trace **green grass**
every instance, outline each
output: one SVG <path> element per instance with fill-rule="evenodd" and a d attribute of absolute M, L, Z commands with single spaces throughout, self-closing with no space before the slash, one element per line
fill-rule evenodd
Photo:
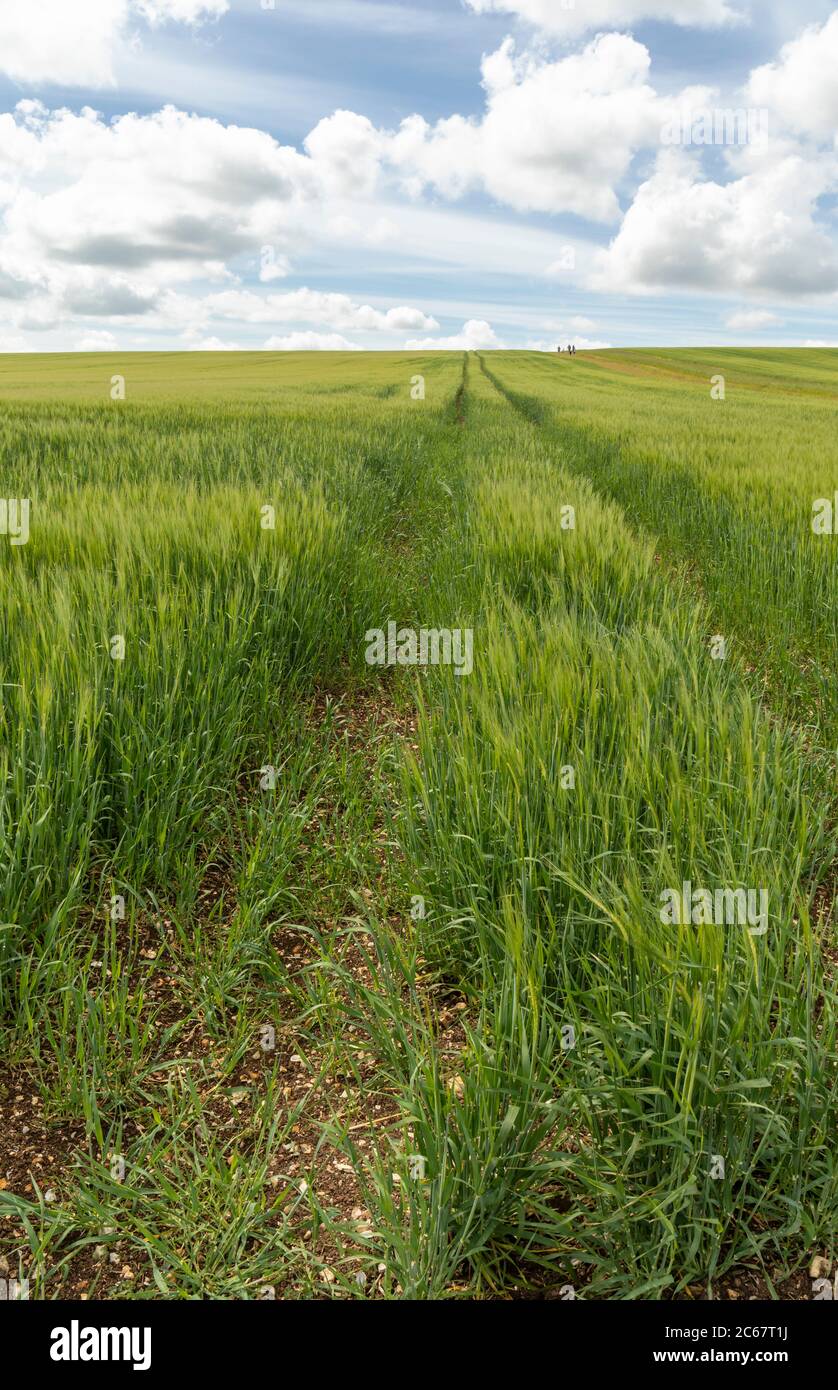
<path fill-rule="evenodd" d="M 834 1240 L 838 1194 L 838 1053 L 834 976 L 836 539 L 811 534 L 811 501 L 836 491 L 827 448 L 838 378 L 832 353 L 639 352 L 554 358 L 532 354 L 210 354 L 0 359 L 1 495 L 31 498 L 31 539 L 19 548 L 0 537 L 0 1004 L 5 1062 L 0 1103 L 25 1088 L 62 1159 L 49 1178 L 18 1160 L 0 1197 L 0 1244 L 39 1298 L 85 1289 L 92 1298 L 502 1297 L 513 1288 L 574 1287 L 577 1296 L 645 1300 L 718 1285 L 732 1271 L 757 1271 L 770 1292 Z M 366 666 L 366 632 L 389 624 L 474 630 L 474 673 Z M 667 925 L 660 895 L 682 885 L 768 893 L 768 932 L 754 936 L 743 923 Z M 726 375 L 726 401 L 711 401 L 710 376 Z M 110 400 L 113 373 L 125 374 L 126 400 Z M 717 635 L 728 637 L 726 661 L 710 654 Z"/>
<path fill-rule="evenodd" d="M 772 701 L 792 721 L 808 727 L 832 749 L 838 744 L 838 716 L 833 659 L 838 643 L 838 570 L 835 537 L 812 533 L 813 505 L 817 499 L 834 499 L 838 485 L 832 441 L 838 390 L 838 351 L 703 350 L 699 351 L 596 353 L 563 360 L 528 354 L 494 354 L 484 361 L 501 390 L 529 419 L 536 419 L 564 466 L 589 478 L 601 493 L 618 501 L 629 520 L 657 538 L 660 550 L 679 565 L 692 568 L 720 631 L 732 637 L 741 662 L 757 667 Z M 725 400 L 711 397 L 711 380 L 724 377 Z"/>

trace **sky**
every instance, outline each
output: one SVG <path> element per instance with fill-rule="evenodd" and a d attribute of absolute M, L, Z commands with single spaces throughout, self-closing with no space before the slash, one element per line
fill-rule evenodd
<path fill-rule="evenodd" d="M 72 0 L 0 0 L 0 352 L 117 350 L 523 348 L 683 345 L 838 345 L 838 10 L 832 0 Z"/>

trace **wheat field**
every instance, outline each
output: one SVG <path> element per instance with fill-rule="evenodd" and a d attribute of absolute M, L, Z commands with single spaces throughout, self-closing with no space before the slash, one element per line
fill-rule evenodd
<path fill-rule="evenodd" d="M 191 353 L 0 357 L 0 1032 L 0 1257 L 37 1299 L 505 1298 L 521 1292 L 624 1301 L 719 1296 L 729 1287 L 794 1299 L 814 1257 L 836 1255 L 838 1088 L 835 913 L 838 596 L 837 351 L 703 350 L 582 353 Z"/>

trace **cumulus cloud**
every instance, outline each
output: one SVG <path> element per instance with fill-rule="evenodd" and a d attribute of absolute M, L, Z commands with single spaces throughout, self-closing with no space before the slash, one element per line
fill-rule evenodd
<path fill-rule="evenodd" d="M 95 330 L 89 332 L 74 344 L 73 350 L 80 352 L 96 352 L 115 351 L 118 346 L 117 341 L 113 334 L 105 330 Z"/>
<path fill-rule="evenodd" d="M 658 141 L 661 129 L 685 98 L 662 99 L 649 84 L 650 54 L 645 46 L 622 34 L 601 34 L 580 51 L 552 63 L 530 54 L 518 56 L 511 38 L 483 61 L 483 82 L 488 103 L 481 120 L 452 116 L 431 126 L 419 116 L 409 117 L 384 147 L 385 158 L 401 173 L 404 189 L 415 197 L 428 185 L 446 197 L 459 197 L 474 188 L 482 188 L 492 197 L 522 212 L 569 213 L 604 222 L 616 220 L 620 211 L 616 188 L 626 174 L 637 151 Z M 694 101 L 707 94 L 696 89 L 691 95 Z"/>
<path fill-rule="evenodd" d="M 0 262 L 0 300 L 17 301 L 29 298 L 37 289 L 37 283 L 22 276 L 14 274 Z"/>
<path fill-rule="evenodd" d="M 191 24 L 199 23 L 207 19 L 219 18 L 230 9 L 229 0 L 134 0 L 137 10 L 152 25 L 162 24 L 170 21 Z"/>
<path fill-rule="evenodd" d="M 359 345 L 349 341 L 338 333 L 319 333 L 312 331 L 292 332 L 285 336 L 272 336 L 264 344 L 265 349 L 280 351 L 360 351 Z"/>
<path fill-rule="evenodd" d="M 759 331 L 769 327 L 782 324 L 783 320 L 773 312 L 753 309 L 737 311 L 730 315 L 725 321 L 726 327 L 735 331 Z"/>
<path fill-rule="evenodd" d="M 0 5 L 0 70 L 13 79 L 38 84 L 45 82 L 96 87 L 114 85 L 113 59 L 116 42 L 128 18 L 128 0 L 85 0 L 84 4 L 68 4 L 66 0 L 28 0 L 24 3 L 14 3 Z"/>
<path fill-rule="evenodd" d="M 354 302 L 348 295 L 315 291 L 304 288 L 285 294 L 272 294 L 261 296 L 246 290 L 228 290 L 206 297 L 201 304 L 202 312 L 214 318 L 224 318 L 253 323 L 292 322 L 325 325 L 332 327 L 367 331 L 432 330 L 438 327 L 436 320 L 417 309 L 401 306 L 382 311 Z"/>
<path fill-rule="evenodd" d="M 674 146 L 659 154 L 653 174 L 640 186 L 610 247 L 598 256 L 589 284 L 599 290 L 642 293 L 680 289 L 732 293 L 768 293 L 789 298 L 833 294 L 838 290 L 838 249 L 828 215 L 828 201 L 838 190 L 835 130 L 838 122 L 838 89 L 833 78 L 838 56 L 838 10 L 823 26 L 813 26 L 782 49 L 777 62 L 755 69 L 745 89 L 745 99 L 768 116 L 769 139 L 723 150 L 723 174 L 709 179 L 697 154 Z M 760 327 L 746 310 L 727 326 L 746 330 Z"/>
<path fill-rule="evenodd" d="M 236 343 L 222 341 L 218 338 L 213 336 L 203 339 L 193 346 L 190 345 L 189 351 L 212 351 L 216 352 L 221 351 L 228 352 L 241 350 L 240 346 Z"/>
<path fill-rule="evenodd" d="M 682 289 L 728 292 L 763 292 L 789 296 L 825 294 L 838 291 L 838 249 L 817 221 L 818 200 L 836 184 L 835 159 L 810 157 L 789 147 L 750 152 L 744 161 L 745 173 L 724 184 L 703 177 L 697 161 L 682 150 L 663 151 L 652 176 L 642 184 L 611 246 L 600 254 L 591 282 L 595 289 L 637 293 Z"/>
<path fill-rule="evenodd" d="M 302 154 L 261 131 L 233 126 L 168 108 L 149 116 L 125 115 L 108 124 L 93 110 L 48 112 L 40 103 L 27 101 L 14 114 L 0 115 L 0 208 L 4 213 L 0 247 L 0 298 L 15 302 L 48 301 L 66 313 L 101 318 L 130 318 L 158 313 L 167 321 L 189 326 L 215 318 L 265 324 L 284 323 L 371 332 L 434 331 L 437 321 L 417 308 L 401 305 L 379 309 L 344 296 L 302 289 L 283 295 L 231 288 L 205 295 L 201 304 L 173 292 L 196 281 L 237 282 L 227 263 L 245 257 L 259 258 L 259 279 L 266 284 L 291 272 L 288 252 L 317 235 L 327 209 L 340 207 L 332 191 L 340 163 L 330 142 L 311 141 L 315 154 Z M 389 234 L 389 219 L 377 217 L 371 230 L 377 237 Z M 352 230 L 340 227 L 344 239 Z"/>
<path fill-rule="evenodd" d="M 170 21 L 192 23 L 221 16 L 229 7 L 228 0 L 79 0 L 6 0 L 0 7 L 0 71 L 18 82 L 99 88 L 113 86 L 115 82 L 114 64 L 117 51 L 131 18 L 139 16 L 155 26 Z"/>
<path fill-rule="evenodd" d="M 375 128 L 368 118 L 349 111 L 340 110 L 320 122 L 303 141 L 305 150 L 317 164 L 321 175 L 330 191 L 343 195 L 363 195 L 369 197 L 374 194 L 380 173 L 380 162 L 386 146 L 386 137 Z"/>
<path fill-rule="evenodd" d="M 710 107 L 718 94 L 697 88 L 663 96 L 652 86 L 649 50 L 626 33 L 603 33 L 556 58 L 545 44 L 521 53 L 510 38 L 482 61 L 485 108 L 476 116 L 452 115 L 432 123 L 415 114 L 390 131 L 349 110 L 337 110 L 315 125 L 300 149 L 281 144 L 270 134 L 173 109 L 106 119 L 92 109 L 52 111 L 30 97 L 0 119 L 0 304 L 10 329 L 45 330 L 69 319 L 143 322 L 144 328 L 182 332 L 188 341 L 219 343 L 240 324 L 290 330 L 268 341 L 278 347 L 354 349 L 353 334 L 412 334 L 408 347 L 462 349 L 503 346 L 489 323 L 473 318 L 449 338 L 428 337 L 439 324 L 422 310 L 404 305 L 376 307 L 345 295 L 305 289 L 270 293 L 275 282 L 291 275 L 300 249 L 379 248 L 389 264 L 402 258 L 514 275 L 533 272 L 618 293 L 720 292 L 752 301 L 838 292 L 838 261 L 827 201 L 838 189 L 838 89 L 831 78 L 838 55 L 838 11 L 826 24 L 807 30 L 751 76 L 747 99 L 770 110 L 772 137 L 765 148 L 727 149 L 709 166 L 701 149 L 661 148 L 662 132 L 677 112 Z M 114 48 L 128 23 L 199 22 L 223 14 L 228 0 L 91 0 L 77 8 L 61 0 L 33 0 L 29 6 L 4 5 L 0 14 L 0 70 L 71 84 L 80 70 L 89 85 L 110 81 Z M 561 37 L 588 26 L 653 18 L 705 24 L 729 22 L 734 7 L 725 0 L 677 0 L 595 0 L 567 9 L 551 0 L 470 0 L 473 11 L 516 14 Z M 439 204 L 476 193 L 524 214 L 573 215 L 617 228 L 609 247 L 596 251 L 582 236 L 512 220 L 487 224 L 475 206 L 461 214 Z M 561 333 L 593 335 L 594 323 L 580 317 Z M 729 327 L 758 330 L 757 324 L 732 315 Z M 247 271 L 265 290 L 241 288 Z M 645 178 L 632 196 L 638 166 Z M 456 322 L 474 310 L 457 306 Z"/>
<path fill-rule="evenodd" d="M 405 349 L 438 350 L 453 350 L 462 351 L 498 349 L 504 347 L 489 322 L 472 320 L 465 323 L 460 333 L 446 338 L 410 339 L 405 344 Z"/>
<path fill-rule="evenodd" d="M 737 10 L 726 0 L 580 0 L 576 5 L 566 6 L 560 0 L 466 0 L 466 5 L 477 14 L 499 13 L 517 17 L 549 33 L 564 37 L 571 37 L 584 32 L 611 27 L 625 27 L 648 20 L 668 21 L 681 26 L 711 27 L 727 24 L 739 18 Z"/>
<path fill-rule="evenodd" d="M 377 129 L 367 118 L 341 109 L 319 123 L 306 139 L 304 147 L 332 195 L 372 198 L 388 177 L 395 176 L 403 193 L 418 199 L 428 188 L 451 200 L 478 190 L 521 212 L 570 213 L 602 221 L 616 220 L 620 212 L 616 189 L 640 149 L 658 141 L 661 129 L 679 107 L 674 99 L 660 97 L 649 84 L 650 56 L 647 48 L 628 36 L 614 33 L 599 35 L 579 52 L 552 62 L 535 53 L 518 54 L 511 38 L 482 60 L 482 77 L 487 103 L 482 117 L 467 118 L 457 113 L 431 124 L 418 114 L 406 118 L 395 133 Z M 707 92 L 697 89 L 676 99 L 705 97 Z"/>
<path fill-rule="evenodd" d="M 0 115 L 0 199 L 5 205 L 0 261 L 7 274 L 23 282 L 48 283 L 54 292 L 74 297 L 91 293 L 91 270 L 96 270 L 96 296 L 115 300 L 114 312 L 122 312 L 133 295 L 135 309 L 160 287 L 196 278 L 225 279 L 225 261 L 270 244 L 281 261 L 283 243 L 294 241 L 323 191 L 311 161 L 262 131 L 237 127 L 167 108 L 150 116 L 126 115 L 109 124 L 87 107 L 79 115 L 66 110 L 50 113 L 35 103 L 23 103 L 16 120 L 9 114 Z"/>
<path fill-rule="evenodd" d="M 99 318 L 128 317 L 132 318 L 148 314 L 158 305 L 159 298 L 155 291 L 139 291 L 124 276 L 102 277 L 93 271 L 75 277 L 63 293 L 62 304 L 65 309 L 74 314 Z"/>
<path fill-rule="evenodd" d="M 758 68 L 752 73 L 748 88 L 748 98 L 755 106 L 768 108 L 778 114 L 788 128 L 802 134 L 833 140 L 838 126 L 838 9 L 823 25 L 807 28 L 801 36 L 783 47 L 777 61 Z"/>

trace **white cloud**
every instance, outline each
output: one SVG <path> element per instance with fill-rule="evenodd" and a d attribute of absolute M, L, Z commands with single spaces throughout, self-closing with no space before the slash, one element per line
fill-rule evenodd
<path fill-rule="evenodd" d="M 0 116 L 0 188 L 5 206 L 5 228 L 0 244 L 0 257 L 6 271 L 28 281 L 47 281 L 56 293 L 90 281 L 94 267 L 101 293 L 109 280 L 142 295 L 200 276 L 216 280 L 229 278 L 224 263 L 242 253 L 257 254 L 264 245 L 275 246 L 280 265 L 284 245 L 295 242 L 316 211 L 324 192 L 313 162 L 261 131 L 231 126 L 167 108 L 150 116 L 125 115 L 108 124 L 87 107 L 78 115 L 65 110 L 51 114 L 27 105 L 16 121 L 9 115 Z"/>
<path fill-rule="evenodd" d="M 483 188 L 490 196 L 522 212 L 571 213 L 599 221 L 616 221 L 620 211 L 616 191 L 638 149 L 658 143 L 661 128 L 684 98 L 662 100 L 649 85 L 650 56 L 647 48 L 624 34 L 599 35 L 581 51 L 550 63 L 528 54 L 517 57 L 512 39 L 483 61 L 483 82 L 487 95 L 487 109 L 481 121 L 452 116 L 431 126 L 417 115 L 406 120 L 386 145 L 386 158 L 400 171 L 406 192 L 416 197 L 428 184 L 447 197 L 459 197 L 473 188 Z M 697 89 L 689 95 L 693 101 L 707 94 Z"/>
<path fill-rule="evenodd" d="M 838 89 L 834 78 L 838 57 L 838 11 L 821 27 L 813 26 L 782 49 L 778 61 L 755 70 L 747 86 L 745 100 L 768 113 L 769 140 L 723 150 L 726 178 L 708 179 L 698 156 L 673 147 L 660 153 L 654 172 L 638 190 L 609 249 L 599 255 L 588 281 L 595 289 L 639 293 L 686 289 L 733 293 L 770 293 L 790 298 L 838 292 L 838 251 L 825 200 L 838 191 L 835 129 L 838 122 Z M 770 324 L 756 322 L 757 311 L 745 311 L 731 318 L 728 327 L 748 331 Z"/>
<path fill-rule="evenodd" d="M 374 332 L 433 331 L 439 324 L 418 308 L 402 305 L 378 309 L 345 296 L 300 289 L 284 295 L 229 289 L 195 299 L 173 294 L 179 286 L 202 281 L 235 282 L 227 263 L 251 257 L 264 284 L 290 273 L 289 250 L 314 242 L 331 221 L 342 221 L 341 203 L 332 192 L 336 165 L 329 150 L 325 168 L 317 158 L 280 145 L 266 132 L 232 126 L 167 108 L 150 116 L 126 115 L 108 124 L 92 110 L 48 112 L 40 103 L 22 102 L 15 116 L 0 114 L 0 208 L 5 204 L 0 246 L 0 297 L 23 311 L 45 313 L 47 303 L 73 315 L 104 318 L 156 316 L 171 325 L 193 328 L 215 318 L 265 324 L 285 323 Z M 356 226 L 364 243 L 391 235 L 392 219 L 379 214 L 371 222 L 346 218 L 340 229 L 343 245 Z"/>
<path fill-rule="evenodd" d="M 113 61 L 115 45 L 128 18 L 128 0 L 85 0 L 81 3 L 70 3 L 66 0 L 5 0 L 0 7 L 0 71 L 17 81 L 39 84 L 44 82 L 101 87 L 114 85 Z"/>
<path fill-rule="evenodd" d="M 61 299 L 62 307 L 71 313 L 82 316 L 103 318 L 140 317 L 151 313 L 159 303 L 159 296 L 152 290 L 143 290 L 136 287 L 128 277 L 121 275 L 104 276 L 96 271 L 88 268 L 81 268 L 64 287 Z"/>
<path fill-rule="evenodd" d="M 660 154 L 655 171 L 639 189 L 615 239 L 599 257 L 591 282 L 593 289 L 638 293 L 680 289 L 730 292 L 757 291 L 790 296 L 828 294 L 838 290 L 838 248 L 816 221 L 818 200 L 836 184 L 836 160 L 809 156 L 791 147 L 772 146 L 768 149 L 748 151 L 740 162 L 744 173 L 725 185 L 702 177 L 696 160 L 682 151 L 670 150 Z"/>
<path fill-rule="evenodd" d="M 683 26 L 717 26 L 732 22 L 738 17 L 735 8 L 726 0 L 579 0 L 568 7 L 559 0 L 466 0 L 466 5 L 478 14 L 499 13 L 515 16 L 550 33 L 564 37 L 577 35 L 583 32 L 612 27 L 624 28 L 646 20 L 664 20 Z"/>
<path fill-rule="evenodd" d="M 116 350 L 118 346 L 117 341 L 112 333 L 105 331 L 91 331 L 74 344 L 73 351 L 82 352 L 103 352 Z"/>
<path fill-rule="evenodd" d="M 356 344 L 348 341 L 338 333 L 319 333 L 312 331 L 295 332 L 285 336 L 272 336 L 264 344 L 265 349 L 280 351 L 358 351 L 362 349 Z"/>
<path fill-rule="evenodd" d="M 225 14 L 230 8 L 228 0 L 135 0 L 137 10 L 152 25 L 161 24 L 171 21 L 190 24 L 198 23 L 204 20 L 218 18 Z"/>
<path fill-rule="evenodd" d="M 725 321 L 726 328 L 736 331 L 758 331 L 773 326 L 782 324 L 783 320 L 777 315 L 769 311 L 755 310 L 742 310 L 733 313 Z"/>
<path fill-rule="evenodd" d="M 138 15 L 154 26 L 169 21 L 192 23 L 221 16 L 229 7 L 228 0 L 2 0 L 0 7 L 0 71 L 18 82 L 99 88 L 113 86 L 115 82 L 114 64 L 120 43 L 124 40 L 131 17 Z"/>
<path fill-rule="evenodd" d="M 569 338 L 566 334 L 559 340 L 540 339 L 528 341 L 525 345 L 527 350 L 555 354 L 560 345 L 563 351 L 570 341 L 578 350 L 603 350 L 612 346 L 609 342 L 593 340 L 581 336 L 577 333 L 572 333 Z"/>
<path fill-rule="evenodd" d="M 461 351 L 500 349 L 504 346 L 489 323 L 483 321 L 469 320 L 463 327 L 460 333 L 447 338 L 437 339 L 429 338 L 408 340 L 405 344 L 406 349 L 454 350 Z"/>
<path fill-rule="evenodd" d="M 50 112 L 38 102 L 24 101 L 13 114 L 0 114 L 0 300 L 13 327 L 47 328 L 70 318 L 142 319 L 144 330 L 190 331 L 196 341 L 211 331 L 212 320 L 371 333 L 434 332 L 438 322 L 419 308 L 403 305 L 375 307 L 349 297 L 303 289 L 284 295 L 242 289 L 236 272 L 246 265 L 266 285 L 292 272 L 291 256 L 301 248 L 347 257 L 354 236 L 359 250 L 374 241 L 396 266 L 411 262 L 419 273 L 429 265 L 516 275 L 521 264 L 548 260 L 562 245 L 549 230 L 499 222 L 489 238 L 480 214 L 460 215 L 444 208 L 342 199 L 332 192 L 334 159 L 326 171 L 315 158 L 279 144 L 269 134 L 167 109 L 147 116 L 129 114 L 108 122 L 91 110 Z"/>
<path fill-rule="evenodd" d="M 240 277 L 257 275 L 267 290 L 291 273 L 300 252 L 339 260 L 427 274 L 428 268 L 581 281 L 601 291 L 643 293 L 690 289 L 734 295 L 745 303 L 838 292 L 838 255 L 826 199 L 838 189 L 838 156 L 814 142 L 833 142 L 838 116 L 838 11 L 826 24 L 803 33 L 751 77 L 747 99 L 771 109 L 771 131 L 787 130 L 763 149 L 726 150 L 705 166 L 706 151 L 661 148 L 661 130 L 677 110 L 708 105 L 713 95 L 701 89 L 661 96 L 651 85 L 649 50 L 626 34 L 606 33 L 555 59 L 546 44 L 521 54 L 509 39 L 482 61 L 485 107 L 478 116 L 453 115 L 431 125 L 417 114 L 388 131 L 353 111 L 339 110 L 316 124 L 300 150 L 279 144 L 269 133 L 175 110 L 106 119 L 89 108 L 51 112 L 31 98 L 0 118 L 0 304 L 10 331 L 48 331 L 70 319 L 70 334 L 124 320 L 155 332 L 176 330 L 190 342 L 218 344 L 247 324 L 288 333 L 273 345 L 355 350 L 354 334 L 413 334 L 409 347 L 486 348 L 503 346 L 489 322 L 474 317 L 449 338 L 431 338 L 437 319 L 409 305 L 375 307 L 347 295 L 302 289 L 283 294 L 244 289 Z M 227 0 L 55 0 L 16 5 L 0 0 L 0 70 L 71 84 L 82 71 L 89 86 L 111 81 L 114 55 L 131 21 L 191 23 L 223 14 Z M 733 1 L 661 0 L 578 0 L 574 11 L 549 0 L 471 0 L 473 10 L 515 13 L 562 37 L 592 25 L 665 17 L 685 23 L 721 23 L 730 17 Z M 520 213 L 569 214 L 618 226 L 609 248 L 595 251 L 576 226 L 572 246 L 559 226 L 483 214 L 478 203 L 457 214 L 427 192 L 449 201 L 477 192 Z M 507 330 L 509 321 L 484 302 L 476 309 L 465 291 L 455 307 L 430 305 L 456 324 L 476 311 Z M 654 151 L 658 159 L 623 214 L 639 153 Z M 759 330 L 758 311 L 744 308 L 727 322 L 732 331 Z M 560 333 L 593 335 L 595 322 L 576 315 Z M 604 346 L 586 335 L 578 345 Z"/>
<path fill-rule="evenodd" d="M 438 327 L 436 320 L 417 309 L 401 306 L 382 311 L 354 302 L 348 295 L 314 291 L 306 287 L 286 294 L 272 294 L 261 296 L 246 290 L 228 290 L 207 297 L 201 303 L 202 315 L 251 323 L 289 322 L 322 325 L 337 329 L 350 329 L 374 332 L 408 330 L 432 330 Z"/>
<path fill-rule="evenodd" d="M 216 337 L 210 337 L 202 340 L 193 346 L 188 347 L 190 351 L 220 351 L 229 352 L 241 350 L 237 343 L 225 342 Z"/>
<path fill-rule="evenodd" d="M 385 137 L 373 125 L 368 118 L 349 111 L 341 110 L 320 121 L 304 140 L 304 149 L 317 164 L 330 192 L 345 195 L 371 197 L 375 191 L 379 175 L 381 158 L 386 144 Z"/>
<path fill-rule="evenodd" d="M 838 126 L 838 12 L 836 10 L 822 27 L 812 26 L 781 50 L 778 61 L 758 68 L 752 73 L 748 89 L 748 98 L 755 106 L 768 108 L 777 113 L 790 130 L 833 140 Z"/>

